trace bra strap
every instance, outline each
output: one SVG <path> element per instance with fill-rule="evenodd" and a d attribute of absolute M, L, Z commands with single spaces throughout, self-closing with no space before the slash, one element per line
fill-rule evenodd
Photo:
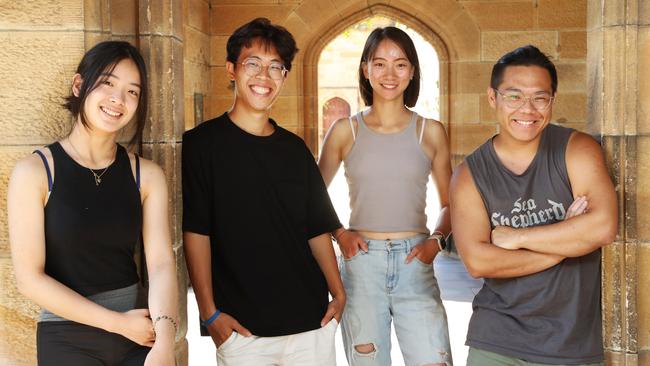
<path fill-rule="evenodd" d="M 51 192 L 53 183 L 52 178 L 51 171 L 47 160 L 45 156 L 41 151 L 37 150 L 36 150 L 32 153 L 34 153 L 38 154 L 43 162 L 45 168 L 47 173 L 48 183 L 48 192 Z"/>

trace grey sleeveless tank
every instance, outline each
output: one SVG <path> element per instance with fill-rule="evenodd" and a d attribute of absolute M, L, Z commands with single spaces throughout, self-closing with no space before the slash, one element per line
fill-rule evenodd
<path fill-rule="evenodd" d="M 354 230 L 378 232 L 414 232 L 427 233 L 425 208 L 426 204 L 426 187 L 431 171 L 431 160 L 425 155 L 420 144 L 423 129 L 416 134 L 418 116 L 414 111 L 408 126 L 401 131 L 389 134 L 377 133 L 366 126 L 361 112 L 356 115 L 359 127 L 355 137 L 354 145 L 344 161 L 345 174 L 349 188 L 351 213 L 349 227 Z"/>
<path fill-rule="evenodd" d="M 485 279 L 484 285 L 475 298 L 467 338 L 467 345 L 481 349 L 537 363 L 554 364 L 583 364 L 601 362 L 603 358 L 601 323 L 600 249 L 584 256 L 566 259 L 557 265 L 539 273 L 508 279 Z M 563 220 L 567 209 L 574 200 L 565 162 L 565 152 L 572 130 L 550 124 L 543 132 L 537 153 L 527 170 L 520 175 L 514 174 L 501 163 L 495 152 L 492 138 L 465 159 L 484 203 L 492 226 L 503 225 L 519 228 L 551 224 Z"/>

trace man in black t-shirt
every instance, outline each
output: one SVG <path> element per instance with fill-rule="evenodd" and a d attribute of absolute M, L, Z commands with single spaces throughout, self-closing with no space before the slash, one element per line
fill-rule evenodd
<path fill-rule="evenodd" d="M 267 19 L 259 18 L 237 29 L 228 40 L 226 70 L 235 91 L 235 102 L 230 111 L 185 133 L 183 137 L 183 225 L 186 260 L 203 325 L 217 347 L 218 365 L 335 365 L 334 335 L 345 304 L 345 297 L 329 233 L 341 226 L 332 205 L 313 157 L 301 139 L 279 126 L 269 118 L 270 108 L 279 95 L 297 49 L 294 39 L 286 29 L 272 24 Z"/>

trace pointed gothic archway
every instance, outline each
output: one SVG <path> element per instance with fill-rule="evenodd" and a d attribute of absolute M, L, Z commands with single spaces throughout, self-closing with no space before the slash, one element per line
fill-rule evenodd
<path fill-rule="evenodd" d="M 397 20 L 418 33 L 433 46 L 438 56 L 439 61 L 440 91 L 440 120 L 444 122 L 448 121 L 449 109 L 449 51 L 441 37 L 425 23 L 416 17 L 401 10 L 384 4 L 375 4 L 340 20 L 333 26 L 327 26 L 322 32 L 314 32 L 322 35 L 314 39 L 307 45 L 303 59 L 304 125 L 304 139 L 314 153 L 318 154 L 318 120 L 319 116 L 318 103 L 318 62 L 323 49 L 334 39 L 346 29 L 351 26 L 373 16 L 380 15 Z"/>

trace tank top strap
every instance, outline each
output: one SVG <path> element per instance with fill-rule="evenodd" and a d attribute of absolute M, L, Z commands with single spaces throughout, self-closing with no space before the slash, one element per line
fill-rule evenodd
<path fill-rule="evenodd" d="M 60 142 L 56 141 L 46 147 L 50 149 L 50 150 L 52 154 L 54 163 L 55 163 L 55 169 L 56 167 L 56 161 L 62 159 L 66 154 L 61 145 Z"/>
<path fill-rule="evenodd" d="M 407 132 L 411 136 L 415 136 L 417 140 L 417 133 L 416 135 L 417 125 L 417 121 L 418 115 L 417 113 L 412 111 L 411 118 L 405 132 Z"/>
<path fill-rule="evenodd" d="M 353 122 L 352 121 L 352 116 L 349 116 L 348 119 L 348 121 L 351 131 L 353 137 L 353 141 L 356 141 L 356 133 Z"/>
<path fill-rule="evenodd" d="M 358 127 L 357 130 L 356 136 L 357 138 L 361 135 L 363 130 L 365 132 L 368 128 L 363 117 L 363 111 L 359 111 L 354 117 L 356 118 Z"/>
<path fill-rule="evenodd" d="M 421 145 L 422 143 L 423 138 L 424 134 L 424 130 L 426 125 L 426 119 L 425 117 L 421 117 L 422 122 L 420 128 L 420 130 L 418 134 L 418 144 Z"/>
<path fill-rule="evenodd" d="M 70 161 L 72 160 L 67 154 L 59 141 L 56 141 L 46 146 L 50 151 L 52 155 L 52 161 L 57 178 L 60 183 L 67 180 L 65 177 L 68 174 L 58 174 L 61 172 L 65 172 L 69 170 L 71 165 Z"/>
<path fill-rule="evenodd" d="M 135 156 L 136 176 L 136 184 L 139 191 L 140 191 L 141 184 L 140 173 L 140 161 L 139 156 L 137 153 L 133 156 Z"/>
<path fill-rule="evenodd" d="M 116 143 L 116 158 L 115 156 L 116 161 L 121 161 L 119 162 L 126 161 L 130 161 L 128 154 L 128 153 L 125 148 L 121 145 Z"/>
<path fill-rule="evenodd" d="M 121 166 L 128 167 L 127 169 L 130 174 L 135 175 L 135 181 L 138 191 L 140 191 L 141 185 L 140 159 L 138 154 L 135 154 L 135 172 L 133 168 L 132 169 L 130 158 L 127 149 L 123 146 L 117 143 L 116 154 L 116 163 Z"/>

